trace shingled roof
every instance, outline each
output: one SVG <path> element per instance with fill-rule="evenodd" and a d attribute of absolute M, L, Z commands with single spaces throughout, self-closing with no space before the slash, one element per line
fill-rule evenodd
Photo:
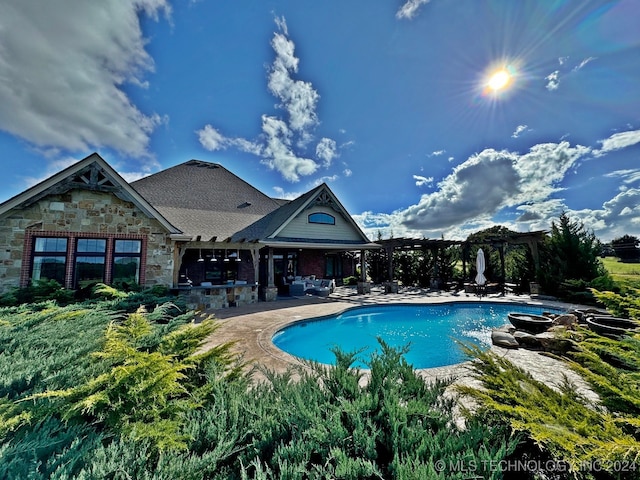
<path fill-rule="evenodd" d="M 312 197 L 321 189 L 323 184 L 287 203 L 243 229 L 236 232 L 232 237 L 232 242 L 255 242 L 269 237 L 290 218 Z"/>
<path fill-rule="evenodd" d="M 195 240 L 199 237 L 203 241 L 226 241 L 236 232 L 242 230 L 280 207 L 281 202 L 267 196 L 219 164 L 197 160 L 191 160 L 133 182 L 130 185 L 173 224 Z"/>

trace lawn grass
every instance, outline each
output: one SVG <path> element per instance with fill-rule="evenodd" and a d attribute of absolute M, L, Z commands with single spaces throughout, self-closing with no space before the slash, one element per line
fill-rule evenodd
<path fill-rule="evenodd" d="M 627 275 L 640 276 L 640 263 L 626 263 L 622 262 L 616 257 L 606 257 L 600 259 L 609 273 L 613 275 Z"/>
<path fill-rule="evenodd" d="M 627 263 L 621 262 L 617 257 L 606 257 L 601 259 L 604 266 L 616 283 L 623 287 L 630 288 L 636 288 L 640 289 L 640 263 Z"/>

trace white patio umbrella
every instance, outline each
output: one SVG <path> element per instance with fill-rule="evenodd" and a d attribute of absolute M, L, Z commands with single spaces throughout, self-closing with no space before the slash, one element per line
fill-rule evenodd
<path fill-rule="evenodd" d="M 484 285 L 488 279 L 484 276 L 485 266 L 485 258 L 483 250 L 480 248 L 477 253 L 476 262 L 476 266 L 477 274 L 475 280 L 477 285 Z"/>

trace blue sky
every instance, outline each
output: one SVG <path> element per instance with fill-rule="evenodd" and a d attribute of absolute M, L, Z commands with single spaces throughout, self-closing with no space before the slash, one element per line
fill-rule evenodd
<path fill-rule="evenodd" d="M 41 2 L 34 0 L 4 0 L 0 5 L 0 150 L 3 162 L 0 202 L 96 150 L 129 181 L 194 158 L 219 163 L 269 195 L 290 199 L 326 181 L 369 236 L 458 239 L 497 223 L 518 231 L 546 229 L 564 211 L 605 241 L 627 234 L 640 236 L 640 28 L 639 0 L 400 0 L 396 1 L 224 0 L 122 0 Z"/>

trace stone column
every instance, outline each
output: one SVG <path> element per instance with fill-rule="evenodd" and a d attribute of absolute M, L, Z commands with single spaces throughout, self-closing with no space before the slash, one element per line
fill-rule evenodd
<path fill-rule="evenodd" d="M 365 250 L 361 250 L 360 254 L 361 274 L 361 278 L 357 285 L 357 294 L 363 294 L 370 293 L 371 289 L 370 282 L 367 281 L 366 265 Z"/>
<path fill-rule="evenodd" d="M 275 301 L 277 298 L 277 288 L 275 285 L 274 267 L 273 248 L 269 246 L 268 250 L 267 273 L 268 282 L 267 286 L 262 287 L 262 294 L 264 301 Z"/>

